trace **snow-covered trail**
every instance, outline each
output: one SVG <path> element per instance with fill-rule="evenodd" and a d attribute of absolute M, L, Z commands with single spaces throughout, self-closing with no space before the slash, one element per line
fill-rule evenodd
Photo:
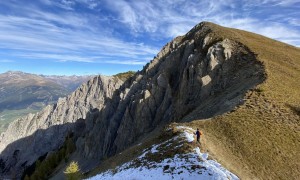
<path fill-rule="evenodd" d="M 183 139 L 184 143 L 192 143 L 194 140 L 194 134 L 195 130 L 191 128 L 183 126 L 176 126 L 177 130 L 180 132 L 178 136 L 176 136 L 169 140 L 159 144 L 153 145 L 150 150 L 145 150 L 144 153 L 135 160 L 129 162 L 122 165 L 118 167 L 114 170 L 109 170 L 103 173 L 97 175 L 93 177 L 89 178 L 89 180 L 118 179 L 134 179 L 138 180 L 167 179 L 179 179 L 190 180 L 194 179 L 209 180 L 222 180 L 226 179 L 233 180 L 238 180 L 239 178 L 235 175 L 227 170 L 220 164 L 214 160 L 210 160 L 207 153 L 201 153 L 199 147 L 193 148 L 190 153 L 176 154 L 171 158 L 163 158 L 164 154 L 160 150 L 166 147 L 171 146 L 173 142 Z M 161 161 L 157 162 L 152 161 L 146 158 L 150 155 L 157 153 L 162 157 Z M 143 162 L 138 165 L 135 164 L 136 160 Z M 183 146 L 179 145 L 172 148 L 180 148 Z"/>

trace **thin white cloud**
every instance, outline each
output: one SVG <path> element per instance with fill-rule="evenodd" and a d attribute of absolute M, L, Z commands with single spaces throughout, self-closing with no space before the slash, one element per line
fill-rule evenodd
<path fill-rule="evenodd" d="M 103 58 L 109 58 L 112 56 L 122 59 L 142 58 L 142 57 L 156 54 L 158 49 L 141 43 L 129 42 L 114 37 L 107 34 L 105 29 L 96 29 L 91 21 L 87 17 L 78 15 L 77 13 L 57 14 L 42 11 L 38 9 L 34 9 L 26 13 L 27 16 L 0 15 L 0 48 L 22 51 L 19 53 L 15 53 L 15 56 L 26 58 L 39 59 L 52 59 L 61 62 L 69 61 L 86 62 L 96 62 L 103 61 Z M 81 3 L 86 3 L 89 1 L 81 1 Z M 22 10 L 27 11 L 27 6 Z M 102 58 L 93 58 L 96 56 L 101 57 Z"/>
<path fill-rule="evenodd" d="M 299 26 L 300 28 L 300 19 L 292 18 L 287 18 L 287 20 L 289 23 L 290 24 L 295 26 Z"/>
<path fill-rule="evenodd" d="M 75 0 L 76 2 L 82 4 L 80 5 L 85 5 L 87 7 L 91 9 L 93 9 L 97 8 L 100 4 L 101 1 L 99 0 Z"/>
<path fill-rule="evenodd" d="M 103 63 L 113 64 L 117 64 L 132 65 L 144 65 L 145 63 L 145 61 L 137 60 L 110 60 L 108 61 L 104 61 Z"/>
<path fill-rule="evenodd" d="M 300 42 L 300 30 L 294 27 L 287 26 L 286 22 L 287 22 L 292 26 L 298 26 L 300 13 L 296 13 L 293 11 L 287 15 L 287 14 L 280 14 L 280 8 L 285 8 L 286 6 L 299 7 L 299 1 L 293 0 L 284 1 L 280 0 L 248 1 L 239 1 L 227 0 L 223 1 L 215 0 L 189 1 L 165 1 L 161 0 L 153 1 L 149 0 L 139 1 L 114 1 L 106 0 L 106 2 L 112 11 L 114 11 L 118 16 L 121 22 L 128 25 L 131 29 L 133 34 L 145 33 L 156 33 L 161 35 L 161 37 L 168 37 L 173 38 L 179 35 L 183 35 L 196 24 L 202 21 L 211 21 L 222 25 L 246 30 L 260 34 L 286 42 L 286 39 L 296 38 L 293 42 Z M 257 15 L 253 13 L 257 10 L 259 6 L 273 8 L 270 6 L 277 6 L 271 13 L 267 11 L 262 18 L 260 13 Z M 286 19 L 285 22 L 275 21 L 268 21 L 268 18 L 275 15 L 281 15 L 280 20 Z M 294 18 L 288 16 L 293 14 Z"/>
<path fill-rule="evenodd" d="M 267 4 L 271 4 L 281 6 L 289 6 L 294 5 L 298 3 L 300 3 L 300 1 L 298 0 L 264 0 L 263 3 Z"/>
<path fill-rule="evenodd" d="M 242 1 L 244 5 L 249 6 L 254 6 L 258 7 L 259 6 L 266 6 L 272 8 L 272 6 L 276 6 L 283 7 L 293 6 L 298 4 L 298 7 L 300 2 L 299 0 L 254 0 L 248 1 L 244 0 Z"/>
<path fill-rule="evenodd" d="M 15 62 L 15 61 L 7 59 L 2 59 L 1 61 L 0 59 L 0 63 L 11 63 Z"/>
<path fill-rule="evenodd" d="M 99 6 L 100 2 L 99 0 L 60 0 L 56 1 L 46 0 L 39 0 L 43 3 L 50 6 L 56 6 L 63 9 L 70 10 L 74 10 L 74 7 L 76 3 L 80 3 L 78 4 L 83 5 L 86 7 L 91 8 L 89 9 L 94 9 Z"/>
<path fill-rule="evenodd" d="M 267 0 L 261 1 L 207 0 L 146 0 L 142 1 L 124 0 L 113 1 L 109 0 L 98 1 L 94 0 L 60 0 L 56 1 L 40 0 L 43 8 L 33 2 L 25 6 L 23 1 L 0 1 L 0 5 L 7 8 L 9 12 L 0 12 L 0 48 L 16 51 L 10 56 L 32 59 L 51 60 L 57 62 L 64 62 L 71 61 L 93 63 L 127 64 L 138 65 L 145 64 L 156 54 L 161 47 L 151 44 L 155 41 L 162 45 L 171 38 L 184 34 L 199 22 L 204 21 L 210 21 L 224 26 L 242 29 L 260 34 L 298 46 L 300 45 L 300 38 L 299 21 L 300 13 L 288 8 L 294 8 L 299 6 L 299 1 L 293 0 Z M 255 11 L 261 7 L 265 10 L 276 8 L 269 12 Z M 75 11 L 78 6 L 91 11 Z M 57 8 L 55 12 L 44 8 Z M 281 9 L 285 9 L 285 13 L 280 13 Z"/>

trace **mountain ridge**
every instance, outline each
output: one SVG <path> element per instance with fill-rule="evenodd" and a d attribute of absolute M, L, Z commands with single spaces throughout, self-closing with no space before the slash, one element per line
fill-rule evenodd
<path fill-rule="evenodd" d="M 299 144 L 299 134 L 297 130 L 299 117 L 296 113 L 300 102 L 297 89 L 299 90 L 299 60 L 300 54 L 298 49 L 270 39 L 240 30 L 225 28 L 208 22 L 204 22 L 197 25 L 185 35 L 178 37 L 166 44 L 153 60 L 133 76 L 124 82 L 119 81 L 119 87 L 111 89 L 109 98 L 104 99 L 103 107 L 95 111 L 93 116 L 87 116 L 81 121 L 83 129 L 77 136 L 75 158 L 84 172 L 89 171 L 106 159 L 122 152 L 155 131 L 172 122 L 185 122 L 185 126 L 190 126 L 195 129 L 199 127 L 203 129 L 206 148 L 210 150 L 215 158 L 219 160 L 241 178 L 285 178 L 289 174 L 292 180 L 299 176 L 297 163 L 299 158 L 296 154 Z M 10 173 L 10 168 L 19 168 L 27 160 L 22 149 L 14 160 L 11 150 L 4 150 L 7 154 L 0 153 L 3 159 L 11 164 L 5 173 Z M 19 156 L 23 157 L 23 161 L 17 160 Z M 287 49 L 282 55 L 282 47 Z M 112 78 L 110 82 L 115 83 L 116 79 Z M 105 85 L 102 90 L 112 86 Z M 84 95 L 93 97 L 93 93 Z M 41 151 L 35 158 L 42 155 Z M 275 81 L 285 79 L 280 83 Z M 97 84 L 90 83 L 95 88 Z M 267 164 L 271 161 L 277 164 Z M 290 56 L 295 58 L 288 61 Z M 47 134 L 46 128 L 43 134 Z"/>

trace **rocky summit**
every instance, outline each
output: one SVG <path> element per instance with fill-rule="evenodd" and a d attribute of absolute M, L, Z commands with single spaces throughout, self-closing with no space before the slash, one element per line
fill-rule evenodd
<path fill-rule="evenodd" d="M 123 150 L 148 133 L 159 127 L 163 126 L 170 122 L 179 121 L 183 119 L 189 119 L 189 115 L 196 114 L 198 118 L 208 118 L 231 110 L 237 105 L 242 103 L 242 98 L 247 90 L 262 82 L 264 78 L 264 73 L 262 64 L 255 60 L 255 55 L 242 45 L 229 39 L 217 40 L 213 38 L 209 28 L 205 23 L 201 23 L 184 36 L 178 37 L 166 45 L 150 63 L 146 65 L 142 71 L 135 74 L 135 76 L 129 80 L 117 90 L 111 100 L 102 111 L 100 116 L 94 119 L 94 124 L 87 132 L 84 138 L 79 138 L 80 144 L 78 150 L 85 158 L 95 158 L 100 160 L 104 157 L 111 156 Z"/>
<path fill-rule="evenodd" d="M 258 85 L 263 83 L 271 76 L 266 69 L 268 63 L 261 61 L 253 49 L 246 45 L 251 41 L 264 40 L 264 37 L 232 29 L 227 29 L 211 23 L 204 22 L 197 25 L 185 35 L 176 38 L 164 46 L 154 59 L 131 77 L 123 81 L 116 76 L 112 77 L 98 76 L 82 86 L 66 98 L 60 99 L 54 106 L 48 106 L 37 114 L 31 114 L 12 123 L 6 132 L 0 136 L 0 147 L 2 167 L 1 172 L 3 177 L 21 177 L 24 170 L 30 166 L 41 157 L 59 150 L 62 146 L 67 135 L 73 132 L 76 145 L 76 150 L 73 157 L 79 164 L 83 172 L 88 172 L 108 158 L 120 153 L 146 138 L 152 133 L 161 129 L 172 122 L 183 122 L 187 123 L 196 120 L 209 119 L 240 111 L 249 100 L 244 97 L 250 98 L 249 92 L 260 93 L 265 90 L 254 90 Z M 215 126 L 209 124 L 200 124 L 213 139 L 213 129 L 219 128 L 221 132 L 225 126 L 221 123 Z M 227 152 L 237 158 L 230 150 L 234 135 L 224 131 L 225 142 L 229 141 Z M 263 174 L 251 173 L 252 161 L 247 161 L 251 177 L 263 177 Z M 233 169 L 238 176 L 243 176 L 243 172 Z M 228 128 L 234 130 L 235 126 L 227 122 Z M 222 155 L 216 153 L 216 157 L 222 159 Z M 243 135 L 243 131 L 237 131 L 236 134 Z M 215 147 L 216 144 L 208 144 L 209 147 Z M 262 147 L 262 151 L 269 148 Z"/>

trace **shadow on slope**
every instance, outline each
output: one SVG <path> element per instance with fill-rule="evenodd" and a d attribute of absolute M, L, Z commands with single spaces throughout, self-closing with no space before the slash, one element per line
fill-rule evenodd
<path fill-rule="evenodd" d="M 54 152 L 60 149 L 64 143 L 66 138 L 69 134 L 73 135 L 75 140 L 84 133 L 86 128 L 86 124 L 84 119 L 79 119 L 72 123 L 67 123 L 58 125 L 54 125 L 46 129 L 39 129 L 29 136 L 19 139 L 8 145 L 5 148 L 0 155 L 0 179 L 10 178 L 12 179 L 16 178 L 18 179 L 23 176 L 23 172 L 32 173 L 34 169 L 34 164 L 38 159 L 43 160 L 49 153 Z M 93 115 L 100 112 L 96 109 L 92 110 Z M 88 115 L 87 117 L 92 116 Z"/>

